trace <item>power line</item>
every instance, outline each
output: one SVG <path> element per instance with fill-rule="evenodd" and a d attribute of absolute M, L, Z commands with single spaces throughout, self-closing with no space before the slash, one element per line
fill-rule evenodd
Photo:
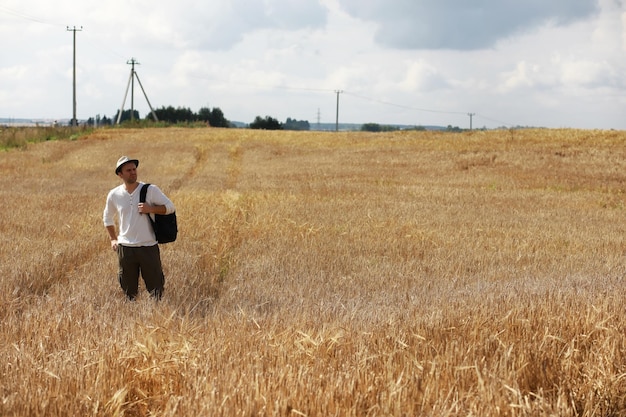
<path fill-rule="evenodd" d="M 501 124 L 501 125 L 506 127 L 510 127 L 514 126 L 514 124 L 498 120 L 484 116 L 485 115 L 476 114 L 476 116 L 489 121 Z"/>
<path fill-rule="evenodd" d="M 344 91 L 345 94 L 365 100 L 375 102 L 386 105 L 415 111 L 444 114 L 465 115 L 465 114 L 470 115 L 471 119 L 472 117 L 477 116 L 483 119 L 493 122 L 498 123 L 504 126 L 510 127 L 514 125 L 514 124 L 501 121 L 491 118 L 485 116 L 480 114 L 473 113 L 469 113 L 458 111 L 450 111 L 429 109 L 421 108 L 393 103 L 363 96 L 350 92 Z M 470 130 L 471 128 L 472 121 L 470 121 Z"/>
<path fill-rule="evenodd" d="M 7 7 L 0 4 L 0 10 L 2 10 L 6 13 L 22 19 L 42 24 L 46 25 L 55 26 L 64 26 L 63 24 L 57 23 L 48 22 L 29 15 L 23 12 L 18 11 Z"/>
<path fill-rule="evenodd" d="M 275 89 L 293 90 L 302 91 L 326 92 L 336 92 L 336 90 L 317 88 L 310 88 L 300 87 L 280 86 L 276 86 Z"/>
<path fill-rule="evenodd" d="M 393 103 L 371 98 L 363 96 L 353 93 L 345 91 L 345 94 L 365 100 L 396 107 L 405 109 L 410 110 L 425 112 L 435 113 L 450 114 L 465 114 L 465 112 L 455 111 L 449 111 L 429 109 L 421 108 Z"/>

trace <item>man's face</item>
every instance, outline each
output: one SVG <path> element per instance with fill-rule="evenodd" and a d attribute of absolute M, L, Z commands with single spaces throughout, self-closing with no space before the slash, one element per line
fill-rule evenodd
<path fill-rule="evenodd" d="M 118 175 L 125 183 L 130 184 L 137 182 L 137 167 L 134 162 L 128 162 L 122 166 L 118 174 Z"/>

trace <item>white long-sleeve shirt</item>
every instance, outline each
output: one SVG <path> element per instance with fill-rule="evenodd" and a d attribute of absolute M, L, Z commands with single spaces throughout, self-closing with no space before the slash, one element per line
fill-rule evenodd
<path fill-rule="evenodd" d="M 129 194 L 123 184 L 113 189 L 108 193 L 103 214 L 104 227 L 115 226 L 115 216 L 117 215 L 119 223 L 118 238 L 118 244 L 129 246 L 152 246 L 157 244 L 156 238 L 151 224 L 147 214 L 139 213 L 138 208 L 140 196 L 140 191 L 144 183 L 139 181 L 139 184 L 133 192 Z M 156 186 L 152 184 L 148 188 L 146 198 L 146 203 L 152 205 L 165 205 L 167 214 L 175 212 L 175 206 L 163 192 Z"/>

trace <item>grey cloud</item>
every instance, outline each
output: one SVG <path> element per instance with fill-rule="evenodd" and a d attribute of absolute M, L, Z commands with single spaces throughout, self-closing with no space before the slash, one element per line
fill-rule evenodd
<path fill-rule="evenodd" d="M 327 11 L 317 0 L 269 0 L 261 2 L 245 0 L 233 0 L 228 2 L 221 2 L 221 7 L 215 12 L 215 3 L 207 3 L 206 9 L 213 8 L 213 10 L 197 11 L 190 21 L 188 30 L 192 33 L 192 43 L 208 49 L 228 49 L 241 40 L 247 34 L 258 30 L 269 29 L 298 30 L 298 29 L 323 27 L 326 23 Z"/>
<path fill-rule="evenodd" d="M 376 41 L 382 45 L 402 49 L 446 49 L 471 50 L 491 47 L 499 40 L 534 28 L 546 22 L 552 22 L 558 25 L 568 24 L 594 14 L 598 9 L 597 0 L 477 0 L 473 1 L 451 0 L 369 0 L 365 3 L 361 0 L 338 0 L 345 11 L 357 18 L 378 23 L 379 27 L 376 36 Z"/>

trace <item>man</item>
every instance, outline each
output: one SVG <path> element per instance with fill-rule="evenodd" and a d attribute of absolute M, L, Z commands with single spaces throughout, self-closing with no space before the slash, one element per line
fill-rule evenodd
<path fill-rule="evenodd" d="M 159 301 L 163 292 L 165 279 L 162 268 L 159 248 L 152 225 L 148 216 L 152 214 L 169 214 L 175 211 L 174 205 L 157 186 L 152 185 L 148 187 L 145 203 L 140 203 L 140 191 L 143 183 L 137 181 L 137 169 L 139 161 L 123 155 L 116 163 L 115 174 L 122 180 L 122 184 L 113 189 L 108 193 L 103 214 L 103 222 L 110 238 L 112 250 L 117 252 L 119 264 L 118 277 L 120 285 L 129 300 L 134 300 L 138 292 L 139 276 L 140 272 L 145 283 L 147 291 Z M 119 235 L 116 231 L 114 218 L 117 214 L 119 229 Z"/>

